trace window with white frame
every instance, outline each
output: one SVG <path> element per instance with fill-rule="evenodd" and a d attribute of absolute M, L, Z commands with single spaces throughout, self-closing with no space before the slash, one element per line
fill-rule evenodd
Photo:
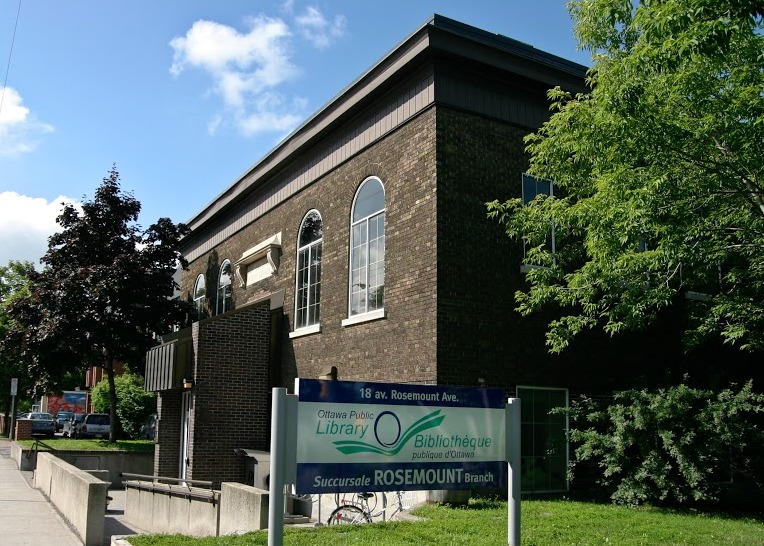
<path fill-rule="evenodd" d="M 197 278 L 193 292 L 193 300 L 195 309 L 196 309 L 198 318 L 203 318 L 205 306 L 204 302 L 206 295 L 206 284 L 204 275 L 200 274 Z"/>
<path fill-rule="evenodd" d="M 568 389 L 517 386 L 517 396 L 521 402 L 521 489 L 523 493 L 542 492 L 558 492 L 567 490 L 568 446 L 567 438 L 568 422 L 566 414 L 550 413 L 553 408 L 568 408 Z"/>
<path fill-rule="evenodd" d="M 226 259 L 222 264 L 219 271 L 217 292 L 216 299 L 216 314 L 220 314 L 230 310 L 232 297 L 232 268 L 230 260 Z"/>
<path fill-rule="evenodd" d="M 523 172 L 522 177 L 522 195 L 523 203 L 527 204 L 534 200 L 539 195 L 554 196 L 552 180 L 538 178 Z M 553 253 L 556 251 L 554 226 L 550 226 L 550 230 L 547 239 L 547 247 L 549 251 Z"/>
<path fill-rule="evenodd" d="M 295 330 L 308 329 L 317 331 L 320 318 L 321 272 L 323 225 L 320 213 L 316 210 L 310 210 L 303 219 L 299 232 L 296 267 L 295 316 Z"/>
<path fill-rule="evenodd" d="M 385 253 L 385 191 L 382 183 L 377 177 L 369 177 L 361 184 L 354 199 L 352 210 L 350 234 L 349 306 L 348 311 L 349 319 L 342 324 L 354 323 L 353 317 L 363 320 L 384 317 Z"/>

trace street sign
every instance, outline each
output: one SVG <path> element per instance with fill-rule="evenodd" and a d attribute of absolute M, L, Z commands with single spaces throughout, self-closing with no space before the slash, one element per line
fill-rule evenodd
<path fill-rule="evenodd" d="M 11 381 L 11 386 L 10 393 L 13 397 L 17 395 L 18 385 L 18 378 L 12 378 Z"/>

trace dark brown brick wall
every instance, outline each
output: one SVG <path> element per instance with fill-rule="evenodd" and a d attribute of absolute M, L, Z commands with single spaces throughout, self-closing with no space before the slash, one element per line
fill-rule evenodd
<path fill-rule="evenodd" d="M 516 371 L 517 361 L 510 354 L 519 341 L 516 314 L 512 310 L 513 293 L 519 282 L 520 247 L 508 239 L 497 222 L 487 219 L 486 202 L 496 199 L 502 200 L 520 195 L 521 175 L 527 164 L 524 154 L 522 137 L 528 132 L 511 125 L 440 106 L 438 110 L 438 320 L 439 341 L 438 350 L 438 383 L 476 385 L 481 377 L 489 386 L 503 386 Z"/>
<path fill-rule="evenodd" d="M 192 479 L 220 481 L 244 481 L 244 459 L 233 452 L 235 448 L 268 449 L 270 404 L 269 354 L 270 310 L 267 302 L 247 306 L 198 323 L 198 338 L 195 347 L 195 384 L 193 390 L 194 408 L 192 413 L 190 446 L 191 470 L 188 477 Z"/>
<path fill-rule="evenodd" d="M 341 166 L 226 241 L 212 253 L 195 261 L 184 276 L 182 290 L 186 293 L 191 290 L 197 275 L 209 270 L 208 293 L 213 292 L 217 266 L 226 258 L 234 262 L 248 249 L 278 232 L 282 232 L 282 250 L 278 273 L 254 286 L 241 288 L 235 282 L 234 299 L 237 305 L 283 288 L 285 294 L 281 356 L 281 384 L 291 389 L 295 376 L 316 377 L 328 366 L 337 366 L 340 379 L 407 382 L 434 382 L 436 377 L 436 340 L 435 303 L 436 261 L 435 113 L 429 110 Z M 349 228 L 352 203 L 357 187 L 369 176 L 379 176 L 386 189 L 386 319 L 344 327 L 340 322 L 347 317 L 348 293 Z M 297 232 L 304 215 L 314 207 L 321 213 L 324 225 L 320 333 L 293 339 L 287 336 L 293 328 L 296 245 Z"/>
<path fill-rule="evenodd" d="M 177 391 L 164 391 L 159 394 L 157 401 L 158 414 L 160 418 L 157 427 L 157 433 L 154 457 L 154 471 L 155 475 L 167 477 L 178 477 L 179 463 L 179 442 L 181 426 L 181 393 Z"/>

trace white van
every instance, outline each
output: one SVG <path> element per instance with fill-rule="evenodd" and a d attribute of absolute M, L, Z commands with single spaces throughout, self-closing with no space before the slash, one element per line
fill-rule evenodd
<path fill-rule="evenodd" d="M 110 416 L 106 414 L 89 413 L 91 414 L 86 414 L 81 424 L 77 426 L 75 433 L 76 438 L 109 438 L 111 426 L 110 423 Z"/>

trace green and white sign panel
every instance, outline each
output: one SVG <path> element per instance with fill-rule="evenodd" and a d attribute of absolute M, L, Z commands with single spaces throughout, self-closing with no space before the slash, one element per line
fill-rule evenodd
<path fill-rule="evenodd" d="M 296 386 L 299 403 L 297 426 L 297 489 L 298 494 L 354 491 L 493 488 L 506 487 L 505 399 L 503 390 L 444 386 L 297 379 Z"/>

